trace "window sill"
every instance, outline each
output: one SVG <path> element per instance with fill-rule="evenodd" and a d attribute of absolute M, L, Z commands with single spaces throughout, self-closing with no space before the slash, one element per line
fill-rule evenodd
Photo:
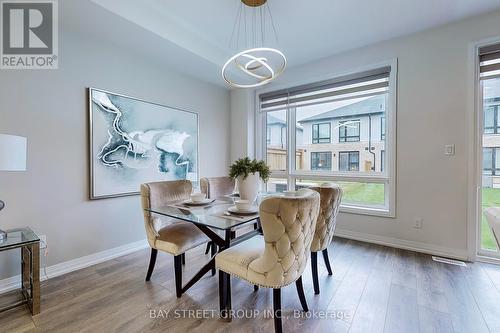
<path fill-rule="evenodd" d="M 381 217 L 394 218 L 396 217 L 394 212 L 389 209 L 383 208 L 366 207 L 349 205 L 341 205 L 340 208 L 340 212 L 352 214 L 363 215 L 374 216 Z"/>

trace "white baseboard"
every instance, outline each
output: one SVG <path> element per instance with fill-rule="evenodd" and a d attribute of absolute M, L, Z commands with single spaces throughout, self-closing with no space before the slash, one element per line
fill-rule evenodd
<path fill-rule="evenodd" d="M 41 281 L 62 275 L 97 264 L 122 256 L 129 254 L 148 247 L 149 246 L 147 240 L 141 240 L 114 248 L 64 262 L 46 267 L 46 277 L 42 266 L 40 270 L 40 277 Z M 21 276 L 17 275 L 6 279 L 0 280 L 0 294 L 16 289 L 20 288 L 21 284 Z"/>
<path fill-rule="evenodd" d="M 444 247 L 425 243 L 399 239 L 390 237 L 375 235 L 340 229 L 337 228 L 335 232 L 335 236 L 359 241 L 381 245 L 423 253 L 433 255 L 455 259 L 469 261 L 468 255 L 467 251 Z"/>

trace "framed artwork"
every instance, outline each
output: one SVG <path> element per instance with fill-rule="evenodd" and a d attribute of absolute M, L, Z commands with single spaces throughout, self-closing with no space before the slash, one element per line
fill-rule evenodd
<path fill-rule="evenodd" d="M 198 114 L 191 112 L 89 87 L 88 92 L 89 99 L 90 157 L 90 198 L 95 199 L 115 197 L 139 194 L 140 184 L 147 182 L 186 179 L 197 182 L 199 177 L 198 144 L 199 135 Z"/>

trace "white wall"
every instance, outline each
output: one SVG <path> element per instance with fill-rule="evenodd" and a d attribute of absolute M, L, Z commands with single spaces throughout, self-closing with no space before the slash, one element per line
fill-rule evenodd
<path fill-rule="evenodd" d="M 451 24 L 447 26 L 380 43 L 337 55 L 312 63 L 289 69 L 274 84 L 276 89 L 326 78 L 329 73 L 333 76 L 396 58 L 398 62 L 397 158 L 397 188 L 396 219 L 342 213 L 339 218 L 338 232 L 350 236 L 375 240 L 382 242 L 387 241 L 410 247 L 415 247 L 462 257 L 467 256 L 467 173 L 469 150 L 472 144 L 469 134 L 473 125 L 469 122 L 473 109 L 470 68 L 473 60 L 470 54 L 470 48 L 474 41 L 500 35 L 500 11 Z M 444 144 L 456 144 L 456 156 L 444 156 Z M 412 228 L 416 216 L 424 219 L 423 227 L 420 231 Z"/>
<path fill-rule="evenodd" d="M 200 171 L 202 176 L 217 176 L 226 174 L 229 161 L 229 94 L 226 90 L 177 73 L 136 55 L 132 50 L 122 49 L 107 41 L 99 41 L 96 36 L 88 36 L 69 31 L 63 27 L 60 31 L 60 64 L 58 70 L 6 70 L 0 71 L 0 132 L 20 135 L 28 137 L 28 172 L 10 173 L 0 172 L 0 198 L 5 200 L 7 206 L 0 214 L 0 228 L 29 226 L 38 233 L 47 235 L 50 252 L 46 264 L 51 265 L 119 246 L 146 238 L 144 228 L 139 196 L 93 201 L 88 201 L 88 117 L 86 88 L 90 86 L 128 95 L 155 102 L 199 112 L 200 118 Z M 18 250 L 9 255 L 0 255 L 0 278 L 17 274 L 19 265 Z"/>

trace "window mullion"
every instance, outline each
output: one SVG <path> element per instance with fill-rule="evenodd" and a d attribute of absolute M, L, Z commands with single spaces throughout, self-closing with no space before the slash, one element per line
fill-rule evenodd
<path fill-rule="evenodd" d="M 293 186 L 294 181 L 288 176 L 296 170 L 296 108 L 289 106 L 287 111 L 288 127 L 288 136 L 289 144 L 287 148 L 288 164 L 287 172 L 288 178 L 288 189 L 293 191 L 294 184 Z"/>

